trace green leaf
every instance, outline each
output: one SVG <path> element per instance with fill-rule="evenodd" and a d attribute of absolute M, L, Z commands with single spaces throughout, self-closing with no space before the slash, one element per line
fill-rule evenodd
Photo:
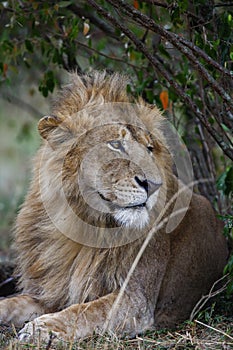
<path fill-rule="evenodd" d="M 225 182 L 225 193 L 227 196 L 231 194 L 229 193 L 233 193 L 233 165 L 228 171 L 226 175 Z"/>
<path fill-rule="evenodd" d="M 218 190 L 224 192 L 225 190 L 225 186 L 226 172 L 223 172 L 219 177 L 217 180 L 217 186 Z"/>
<path fill-rule="evenodd" d="M 227 292 L 228 296 L 233 295 L 233 280 L 228 284 L 227 288 Z"/>
<path fill-rule="evenodd" d="M 25 46 L 27 50 L 31 53 L 33 53 L 34 50 L 32 42 L 30 40 L 26 39 L 25 42 Z"/>
<path fill-rule="evenodd" d="M 209 117 L 208 120 L 211 125 L 213 125 L 215 123 L 215 119 L 211 117 Z"/>
<path fill-rule="evenodd" d="M 44 76 L 41 82 L 40 81 L 39 90 L 44 95 L 42 96 L 47 97 L 49 92 L 53 92 L 55 86 L 56 80 L 53 71 L 50 70 L 45 73 L 44 72 Z"/>
<path fill-rule="evenodd" d="M 171 57 L 167 50 L 166 50 L 162 44 L 159 45 L 159 51 L 162 52 L 160 53 L 166 57 L 166 58 L 171 59 Z"/>
<path fill-rule="evenodd" d="M 72 24 L 72 28 L 69 34 L 69 38 L 74 40 L 75 39 L 77 38 L 79 30 L 78 26 L 78 22 L 76 19 Z"/>
<path fill-rule="evenodd" d="M 229 272 L 233 272 L 233 254 L 228 261 L 228 262 L 225 268 L 224 267 L 224 272 L 225 274 Z"/>
<path fill-rule="evenodd" d="M 233 193 L 233 166 L 231 166 L 227 168 L 225 172 L 222 173 L 219 177 L 217 181 L 217 186 L 218 190 L 222 191 L 226 196 L 228 196 Z"/>
<path fill-rule="evenodd" d="M 60 8 L 64 8 L 67 7 L 73 3 L 73 1 L 60 1 L 59 3 L 58 1 L 58 5 Z"/>
<path fill-rule="evenodd" d="M 52 71 L 48 71 L 46 74 L 46 81 L 47 87 L 50 92 L 53 92 L 55 85 L 55 80 L 54 73 Z"/>
<path fill-rule="evenodd" d="M 225 131 L 230 133 L 231 131 L 225 124 L 221 123 L 221 125 L 224 130 Z"/>

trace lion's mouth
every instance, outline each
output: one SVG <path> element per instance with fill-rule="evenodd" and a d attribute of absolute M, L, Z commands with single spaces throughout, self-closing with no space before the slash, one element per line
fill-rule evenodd
<path fill-rule="evenodd" d="M 129 228 L 143 229 L 148 223 L 149 221 L 149 216 L 147 204 L 147 200 L 141 203 L 135 204 L 120 205 L 111 201 L 110 199 L 106 198 L 105 197 L 102 193 L 98 192 L 99 195 L 102 200 L 106 201 L 106 204 L 108 204 L 109 211 L 112 215 L 117 224 L 122 227 Z"/>
<path fill-rule="evenodd" d="M 129 209 L 133 209 L 142 208 L 146 207 L 146 202 L 136 205 L 133 205 L 125 206 L 122 208 Z"/>
<path fill-rule="evenodd" d="M 116 203 L 114 203 L 109 199 L 105 197 L 102 193 L 98 192 L 99 195 L 101 199 L 105 201 L 110 203 L 112 207 L 116 208 L 117 209 L 140 209 L 146 207 L 146 201 L 142 203 L 138 204 L 134 204 L 130 205 L 130 204 L 126 206 L 122 206 Z"/>

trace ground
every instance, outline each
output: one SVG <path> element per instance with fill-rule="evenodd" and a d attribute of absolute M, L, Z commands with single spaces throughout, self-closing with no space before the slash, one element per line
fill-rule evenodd
<path fill-rule="evenodd" d="M 193 322 L 187 322 L 179 327 L 178 329 L 171 331 L 165 330 L 154 332 L 149 332 L 130 340 L 125 339 L 121 340 L 113 335 L 106 334 L 101 336 L 96 335 L 90 338 L 78 342 L 74 344 L 63 345 L 54 347 L 52 338 L 50 344 L 36 344 L 38 346 L 26 344 L 19 344 L 16 338 L 16 331 L 8 327 L 1 327 L 0 340 L 0 348 L 3 349 L 13 350 L 30 349 L 55 349 L 59 350 L 64 349 L 76 350 L 87 349 L 89 350 L 96 349 L 100 350 L 105 349 L 113 350 L 120 349 L 159 349 L 157 350 L 174 349 L 178 350 L 185 349 L 198 349 L 202 350 L 213 349 L 221 349 L 228 350 L 233 349 L 233 318 L 225 316 L 218 316 L 214 312 L 211 317 L 209 313 L 210 312 L 206 311 L 208 320 L 204 321 L 203 318 L 205 318 L 204 313 L 201 317 L 202 321 L 197 319 Z M 231 303 L 231 311 L 233 305 Z"/>

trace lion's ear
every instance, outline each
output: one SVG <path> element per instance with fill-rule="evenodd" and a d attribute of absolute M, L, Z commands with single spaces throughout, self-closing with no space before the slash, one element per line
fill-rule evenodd
<path fill-rule="evenodd" d="M 62 123 L 62 120 L 56 116 L 45 116 L 39 120 L 38 127 L 39 132 L 42 137 L 47 140 L 50 134 L 56 127 Z"/>

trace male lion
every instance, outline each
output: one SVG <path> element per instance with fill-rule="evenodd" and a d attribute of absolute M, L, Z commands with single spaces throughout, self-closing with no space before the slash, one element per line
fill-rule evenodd
<path fill-rule="evenodd" d="M 71 75 L 71 83 L 63 88 L 53 106 L 51 115 L 43 118 L 39 121 L 38 129 L 44 141 L 35 160 L 34 177 L 28 194 L 17 219 L 15 245 L 18 253 L 17 272 L 20 277 L 19 287 L 22 294 L 0 301 L 0 321 L 4 323 L 13 322 L 17 327 L 24 326 L 20 333 L 20 340 L 32 340 L 38 337 L 48 341 L 51 331 L 57 339 L 70 341 L 90 335 L 95 331 L 111 331 L 121 335 L 133 336 L 146 330 L 161 327 L 171 327 L 186 319 L 197 301 L 221 275 L 227 258 L 227 247 L 221 232 L 221 225 L 216 219 L 210 204 L 204 197 L 194 194 L 179 182 L 172 172 L 172 160 L 161 127 L 162 119 L 161 114 L 155 106 L 149 106 L 140 99 L 132 103 L 126 92 L 126 78 L 118 74 L 108 75 L 104 72 L 94 72 L 89 75 Z M 179 197 L 182 203 L 176 212 L 176 201 Z"/>

